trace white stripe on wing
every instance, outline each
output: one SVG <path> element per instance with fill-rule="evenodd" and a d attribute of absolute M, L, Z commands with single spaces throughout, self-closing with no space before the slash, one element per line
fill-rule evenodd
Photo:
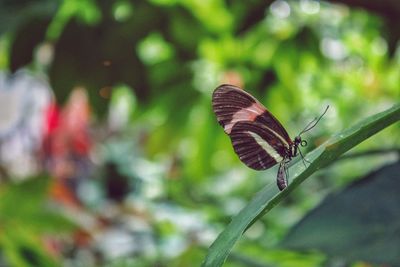
<path fill-rule="evenodd" d="M 257 116 L 261 115 L 265 110 L 256 103 L 255 103 L 249 107 L 240 109 L 240 110 L 233 114 L 233 115 L 230 122 L 229 123 L 225 125 L 224 130 L 229 135 L 231 131 L 233 126 L 238 122 L 243 121 L 253 121 L 255 120 Z"/>
<path fill-rule="evenodd" d="M 261 115 L 266 111 L 259 102 L 255 103 L 249 107 L 240 109 L 240 110 L 233 114 L 233 115 L 229 123 L 224 126 L 224 131 L 228 134 L 230 134 L 234 125 L 239 122 L 242 121 L 253 121 L 255 120 L 257 116 Z M 278 138 L 279 138 L 286 148 L 289 149 L 290 147 L 288 143 L 284 137 L 283 137 L 266 125 L 263 125 L 271 132 Z"/>
<path fill-rule="evenodd" d="M 283 159 L 281 155 L 259 135 L 253 132 L 248 131 L 248 132 L 254 139 L 265 151 L 268 155 L 275 159 L 276 162 L 281 162 Z"/>

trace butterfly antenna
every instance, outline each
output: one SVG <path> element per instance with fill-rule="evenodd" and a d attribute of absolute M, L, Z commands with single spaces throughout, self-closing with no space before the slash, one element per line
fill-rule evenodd
<path fill-rule="evenodd" d="M 299 136 L 304 133 L 310 130 L 316 126 L 317 124 L 326 113 L 329 107 L 329 106 L 328 104 L 325 110 L 319 117 L 314 119 L 309 123 L 307 125 L 300 133 Z"/>

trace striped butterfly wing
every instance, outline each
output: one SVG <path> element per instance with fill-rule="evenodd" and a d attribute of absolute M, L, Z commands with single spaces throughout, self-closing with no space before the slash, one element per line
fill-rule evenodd
<path fill-rule="evenodd" d="M 285 157 L 287 148 L 284 143 L 273 134 L 268 127 L 257 122 L 245 121 L 241 121 L 234 125 L 230 134 L 229 134 L 233 146 L 236 153 L 239 157 L 241 161 L 251 168 L 257 170 L 265 170 L 282 161 Z"/>
<path fill-rule="evenodd" d="M 272 166 L 285 157 L 286 152 L 290 149 L 292 142 L 287 132 L 275 117 L 258 101 L 252 96 L 238 87 L 231 85 L 222 85 L 215 89 L 212 102 L 214 112 L 220 125 L 223 127 L 225 132 L 230 136 L 236 152 L 244 163 L 248 166 L 257 170 L 266 169 Z M 255 151 L 257 152 L 251 153 L 246 150 Z"/>

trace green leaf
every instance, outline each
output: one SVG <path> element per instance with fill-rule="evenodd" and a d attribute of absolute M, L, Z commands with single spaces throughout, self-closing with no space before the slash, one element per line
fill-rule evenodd
<path fill-rule="evenodd" d="M 319 205 L 293 227 L 280 245 L 285 248 L 299 250 L 317 249 L 332 257 L 343 259 L 347 262 L 363 261 L 381 265 L 397 265 L 400 261 L 399 249 L 400 245 L 399 225 L 400 219 L 400 196 L 399 192 L 400 184 L 400 161 L 386 166 L 369 174 L 364 178 L 353 183 L 341 192 L 329 196 Z"/>
<path fill-rule="evenodd" d="M 48 197 L 48 191 L 51 180 L 46 176 L 38 176 L 29 178 L 22 182 L 16 183 L 10 183 L 0 186 L 0 224 L 2 232 L 0 236 L 0 246 L 4 255 L 5 260 L 10 263 L 10 266 L 17 266 L 21 267 L 30 266 L 59 266 L 58 260 L 51 256 L 44 246 L 43 237 L 48 234 L 55 233 L 67 233 L 76 228 L 72 221 L 68 219 L 58 210 L 51 206 Z"/>
<path fill-rule="evenodd" d="M 11 32 L 17 28 L 22 24 L 27 23 L 29 19 L 35 17 L 36 19 L 41 18 L 48 18 L 52 16 L 56 11 L 61 1 L 45 0 L 27 0 L 23 1 L 0 1 L 0 35 L 2 35 L 6 32 Z"/>
<path fill-rule="evenodd" d="M 43 245 L 43 237 L 35 235 L 23 225 L 14 225 L 14 228 L 4 229 L 4 230 L 0 238 L 0 242 L 2 250 L 2 254 L 4 254 L 4 259 L 10 266 L 25 267 L 31 267 L 35 266 L 46 267 L 52 267 L 61 266 L 53 256 L 48 254 L 49 253 Z"/>
<path fill-rule="evenodd" d="M 246 207 L 243 208 L 232 220 L 225 230 L 221 233 L 210 247 L 206 258 L 202 265 L 205 267 L 210 266 L 214 267 L 221 266 L 225 261 L 234 245 L 245 231 L 260 217 L 269 211 L 312 174 L 321 168 L 331 163 L 341 155 L 376 133 L 382 130 L 392 124 L 400 120 L 400 103 L 383 112 L 371 116 L 365 119 L 354 126 L 335 135 L 322 145 L 306 155 L 306 159 L 312 163 L 304 170 L 302 162 L 297 162 L 291 169 L 291 176 L 293 180 L 285 190 L 281 192 L 274 186 L 269 185 L 265 187 L 259 192 L 255 196 Z"/>
<path fill-rule="evenodd" d="M 0 187 L 0 221 L 3 228 L 8 228 L 12 229 L 16 226 L 22 225 L 33 232 L 54 232 L 69 231 L 75 228 L 74 224 L 55 209 L 51 209 L 47 201 L 50 178 L 43 176 L 28 178 L 26 181 L 14 184 L 11 183 Z"/>

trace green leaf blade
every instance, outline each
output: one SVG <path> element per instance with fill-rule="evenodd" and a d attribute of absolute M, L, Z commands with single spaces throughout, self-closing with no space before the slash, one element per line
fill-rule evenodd
<path fill-rule="evenodd" d="M 400 242 L 400 236 L 397 234 L 400 228 L 400 213 L 398 188 L 400 187 L 400 162 L 395 162 L 373 171 L 339 191 L 329 195 L 316 207 L 309 212 L 297 223 L 293 226 L 279 246 L 288 249 L 300 251 L 317 250 L 334 258 L 339 258 L 347 262 L 353 262 L 362 261 L 374 264 L 395 266 L 400 260 L 398 249 Z"/>
<path fill-rule="evenodd" d="M 387 110 L 369 117 L 365 119 L 353 126 L 337 134 L 322 145 L 306 155 L 306 159 L 312 163 L 305 169 L 301 162 L 297 162 L 291 169 L 293 180 L 285 190 L 281 192 L 274 186 L 268 185 L 258 192 L 248 205 L 243 208 L 232 220 L 225 230 L 221 233 L 210 247 L 207 255 L 202 265 L 204 267 L 215 267 L 222 266 L 236 242 L 247 229 L 259 218 L 269 211 L 313 173 L 325 166 L 331 163 L 340 156 L 366 139 L 396 122 L 400 120 L 400 104 L 397 104 Z"/>

